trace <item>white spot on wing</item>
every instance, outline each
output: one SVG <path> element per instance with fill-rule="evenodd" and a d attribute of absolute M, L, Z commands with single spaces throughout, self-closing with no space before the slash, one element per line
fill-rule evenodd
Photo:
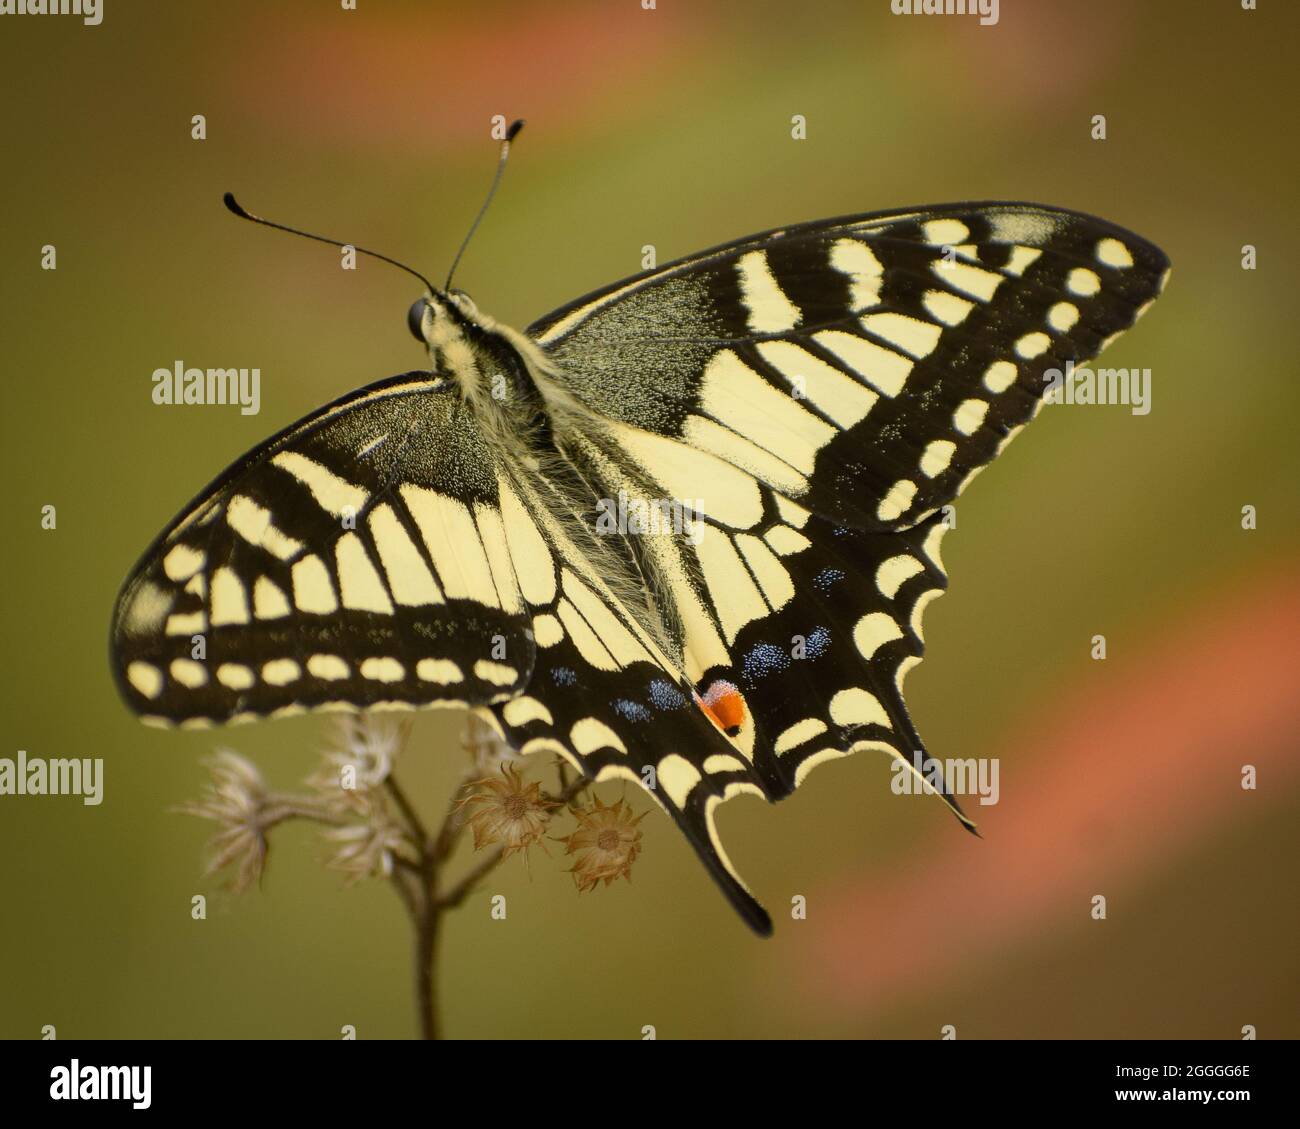
<path fill-rule="evenodd" d="M 424 658 L 418 662 L 416 668 L 416 674 L 419 679 L 444 685 L 456 684 L 463 681 L 463 676 L 459 667 L 454 661 L 447 659 Z"/>
<path fill-rule="evenodd" d="M 1068 301 L 1061 301 L 1052 306 L 1048 315 L 1048 321 L 1053 330 L 1060 332 L 1068 332 L 1078 321 L 1080 314 L 1078 307 Z"/>
<path fill-rule="evenodd" d="M 199 662 L 189 658 L 177 658 L 170 663 L 169 671 L 173 679 L 187 688 L 196 689 L 206 684 L 208 680 L 208 672 L 205 666 Z"/>
<path fill-rule="evenodd" d="M 834 354 L 848 367 L 861 376 L 864 381 L 883 394 L 892 397 L 901 392 L 914 365 L 908 358 L 854 334 L 839 330 L 823 330 L 812 335 L 817 344 Z M 865 388 L 860 390 L 869 397 L 862 405 L 860 420 L 875 402 L 877 397 Z M 821 406 L 816 396 L 810 394 L 810 399 Z"/>
<path fill-rule="evenodd" d="M 1022 276 L 1024 271 L 1040 257 L 1042 251 L 1031 247 L 1017 246 L 1011 252 L 1008 263 L 1004 269 L 1015 276 Z"/>
<path fill-rule="evenodd" d="M 810 547 L 811 542 L 800 533 L 786 525 L 775 525 L 764 534 L 764 538 L 771 547 L 781 556 L 788 556 L 802 551 Z"/>
<path fill-rule="evenodd" d="M 1098 260 L 1105 265 L 1115 268 L 1125 268 L 1133 266 L 1133 258 L 1128 248 L 1116 238 L 1106 237 L 1099 241 L 1096 248 L 1096 255 Z"/>
<path fill-rule="evenodd" d="M 194 575 L 202 566 L 205 560 L 205 554 L 179 542 L 168 552 L 163 561 L 164 570 L 168 578 L 179 583 Z"/>
<path fill-rule="evenodd" d="M 983 380 L 984 386 L 992 393 L 999 394 L 1005 391 L 1015 383 L 1018 375 L 1018 371 L 1015 364 L 1007 360 L 999 360 L 992 363 L 984 373 Z"/>
<path fill-rule="evenodd" d="M 1016 341 L 1015 348 L 1016 354 L 1025 359 L 1032 359 L 1044 353 L 1050 347 L 1050 338 L 1040 331 L 1034 331 L 1023 336 Z"/>
<path fill-rule="evenodd" d="M 253 593 L 254 613 L 258 619 L 273 619 L 287 616 L 290 612 L 290 607 L 283 591 L 266 576 L 259 576 L 255 583 Z"/>
<path fill-rule="evenodd" d="M 364 659 L 358 668 L 361 676 L 369 680 L 390 683 L 401 681 L 405 676 L 405 669 L 402 663 L 394 658 L 383 656 L 377 656 Z"/>
<path fill-rule="evenodd" d="M 271 513 L 252 499 L 238 494 L 229 503 L 226 510 L 227 522 L 240 536 L 253 545 L 263 547 L 282 560 L 290 559 L 303 548 L 302 543 L 286 535 L 273 525 Z"/>
<path fill-rule="evenodd" d="M 408 606 L 422 606 L 444 602 L 442 594 L 422 555 L 395 512 L 387 503 L 376 505 L 369 517 L 369 524 L 388 583 L 396 603 Z"/>
<path fill-rule="evenodd" d="M 981 426 L 989 408 L 988 402 L 977 398 L 970 398 L 962 402 L 954 414 L 953 425 L 955 430 L 964 435 L 971 435 Z"/>
<path fill-rule="evenodd" d="M 589 755 L 602 748 L 608 747 L 625 754 L 627 750 L 619 735 L 607 725 L 595 717 L 588 717 L 580 720 L 573 725 L 570 732 L 570 738 L 574 748 L 581 755 Z"/>
<path fill-rule="evenodd" d="M 678 753 L 670 753 L 658 762 L 657 771 L 657 783 L 677 808 L 683 807 L 691 790 L 701 779 L 700 771 L 689 761 Z"/>
<path fill-rule="evenodd" d="M 929 355 L 938 343 L 942 330 L 939 326 L 898 313 L 890 312 L 866 315 L 859 319 L 861 324 L 867 331 L 896 346 L 915 358 L 920 359 Z"/>
<path fill-rule="evenodd" d="M 879 292 L 884 273 L 882 264 L 868 246 L 860 240 L 845 237 L 836 240 L 832 245 L 829 260 L 833 269 L 848 276 L 850 285 L 850 305 L 854 313 L 879 303 Z"/>
<path fill-rule="evenodd" d="M 336 546 L 336 560 L 343 606 L 351 609 L 392 615 L 394 610 L 382 582 L 362 542 L 355 532 L 349 531 L 340 538 Z"/>
<path fill-rule="evenodd" d="M 905 513 L 910 506 L 917 492 L 917 484 L 909 479 L 900 479 L 893 484 L 878 506 L 877 519 L 882 522 L 892 522 Z"/>
<path fill-rule="evenodd" d="M 714 354 L 706 367 L 699 395 L 701 409 L 733 431 L 764 448 L 804 475 L 812 473 L 816 452 L 838 433 L 836 429 L 818 418 L 762 378 L 728 348 Z"/>
<path fill-rule="evenodd" d="M 163 676 L 161 671 L 153 665 L 140 661 L 136 661 L 129 664 L 125 671 L 127 679 L 134 688 L 145 697 L 152 699 L 157 697 L 161 694 L 163 687 Z"/>
<path fill-rule="evenodd" d="M 292 567 L 293 594 L 295 606 L 301 611 L 316 614 L 330 614 L 337 610 L 338 605 L 329 574 L 322 560 L 313 554 L 296 561 Z"/>
<path fill-rule="evenodd" d="M 796 344 L 788 341 L 764 341 L 756 344 L 759 354 L 791 382 L 792 390 L 797 390 L 822 412 L 843 428 L 849 428 L 865 417 L 878 398 L 873 391 Z M 835 345 L 839 338 L 843 338 L 858 345 L 867 345 L 861 338 L 838 331 L 824 331 L 813 336 L 819 344 L 837 354 L 856 371 L 863 370 Z"/>
<path fill-rule="evenodd" d="M 949 218 L 926 221 L 922 226 L 925 238 L 928 243 L 936 245 L 953 244 L 960 244 L 969 237 L 969 228 L 959 220 Z"/>
<path fill-rule="evenodd" d="M 937 260 L 930 264 L 932 274 L 947 285 L 960 290 L 984 302 L 990 301 L 1003 280 L 1003 276 L 960 261 L 949 261 Z"/>
<path fill-rule="evenodd" d="M 564 638 L 563 627 L 555 617 L 549 614 L 542 614 L 535 617 L 533 621 L 533 627 L 535 640 L 538 647 L 547 648 L 556 644 Z"/>
<path fill-rule="evenodd" d="M 534 698 L 524 695 L 507 702 L 502 710 L 506 723 L 513 727 L 521 727 L 535 721 L 540 721 L 549 726 L 553 724 L 553 718 L 548 708 L 541 702 Z"/>
<path fill-rule="evenodd" d="M 518 672 L 513 668 L 507 665 L 489 660 L 477 660 L 474 666 L 474 674 L 480 679 L 498 686 L 505 686 L 513 684 L 519 677 Z"/>
<path fill-rule="evenodd" d="M 349 674 L 348 664 L 341 657 L 330 654 L 313 654 L 307 661 L 307 671 L 315 678 L 326 681 L 332 681 L 347 678 Z"/>
<path fill-rule="evenodd" d="M 289 473 L 310 491 L 318 504 L 327 512 L 336 517 L 348 510 L 355 514 L 363 509 L 369 497 L 366 491 L 344 480 L 322 465 L 298 452 L 282 451 L 272 458 L 272 463 Z"/>
<path fill-rule="evenodd" d="M 860 654 L 870 660 L 881 646 L 903 637 L 901 630 L 895 621 L 885 612 L 873 612 L 865 615 L 859 620 L 854 629 L 854 642 Z"/>
<path fill-rule="evenodd" d="M 780 333 L 795 328 L 802 314 L 781 289 L 772 271 L 765 252 L 756 250 L 742 255 L 736 262 L 742 298 L 748 312 L 748 323 L 750 330 L 756 333 Z"/>
<path fill-rule="evenodd" d="M 261 672 L 261 676 L 264 682 L 276 686 L 282 686 L 299 679 L 302 673 L 301 668 L 296 661 L 286 658 L 281 658 L 264 663 Z"/>
<path fill-rule="evenodd" d="M 865 689 L 853 687 L 837 692 L 831 700 L 829 710 L 832 719 L 836 724 L 844 726 L 872 724 L 891 728 L 888 716 L 878 699 Z"/>
<path fill-rule="evenodd" d="M 163 623 L 175 601 L 175 594 L 146 579 L 140 583 L 132 594 L 123 614 L 122 629 L 127 635 L 138 636 L 155 634 Z"/>
<path fill-rule="evenodd" d="M 244 665 L 235 663 L 225 663 L 218 668 L 216 674 L 218 681 L 231 690 L 240 691 L 250 688 L 254 684 L 255 678 L 253 672 L 250 668 Z"/>
<path fill-rule="evenodd" d="M 776 739 L 774 743 L 774 749 L 777 754 L 783 754 L 826 732 L 827 727 L 824 722 L 817 718 L 806 718 L 792 725 L 783 731 Z"/>
<path fill-rule="evenodd" d="M 878 567 L 875 576 L 876 586 L 883 595 L 890 599 L 894 598 L 902 584 L 912 577 L 924 571 L 924 565 L 915 558 L 905 554 L 900 554 L 887 559 Z"/>
<path fill-rule="evenodd" d="M 1071 270 L 1067 280 L 1067 287 L 1072 293 L 1084 297 L 1090 297 L 1101 291 L 1101 278 L 1093 271 L 1087 268 L 1078 267 Z"/>
<path fill-rule="evenodd" d="M 231 568 L 223 566 L 217 569 L 212 578 L 211 587 L 211 622 L 213 626 L 233 624 L 245 624 L 250 621 L 246 589 L 243 583 Z"/>
<path fill-rule="evenodd" d="M 949 465 L 956 448 L 956 444 L 948 440 L 934 440 L 927 445 L 920 461 L 920 470 L 928 477 L 932 478 L 943 472 Z"/>
<path fill-rule="evenodd" d="M 947 292 L 938 290 L 929 290 L 924 295 L 923 304 L 928 312 L 937 320 L 951 326 L 960 324 L 974 307 L 974 303 Z"/>

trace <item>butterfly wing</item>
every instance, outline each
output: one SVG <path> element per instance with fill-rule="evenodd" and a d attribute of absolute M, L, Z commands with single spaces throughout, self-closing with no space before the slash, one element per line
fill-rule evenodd
<path fill-rule="evenodd" d="M 626 538 L 673 638 L 668 666 L 685 677 L 674 696 L 644 676 L 591 685 L 579 708 L 611 735 L 598 752 L 623 768 L 668 760 L 678 790 L 670 809 L 705 860 L 726 859 L 712 826 L 713 807 L 741 790 L 781 799 L 819 762 L 867 747 L 889 752 L 933 783 L 969 827 L 906 713 L 902 680 L 923 653 L 923 609 L 946 585 L 937 550 L 946 527 L 941 510 L 1039 408 L 1049 369 L 1085 360 L 1134 322 L 1163 286 L 1169 263 L 1150 243 L 1103 221 L 1037 205 L 954 205 L 829 221 L 751 237 L 618 284 L 549 315 L 527 331 L 548 357 L 547 379 L 588 410 L 582 425 L 559 436 L 562 448 L 599 495 L 653 505 L 664 499 L 696 518 L 690 536 L 663 532 Z M 661 742 L 667 703 L 681 700 L 713 722 L 711 738 L 699 746 Z M 735 903 L 743 906 L 732 867 L 710 866 Z M 577 662 L 556 643 L 565 669 Z"/>
<path fill-rule="evenodd" d="M 537 657 L 526 693 L 490 707 L 500 733 L 526 755 L 544 751 L 561 756 L 586 776 L 597 781 L 624 779 L 641 786 L 670 814 L 742 918 L 761 935 L 771 933 L 771 920 L 750 892 L 728 858 L 714 827 L 713 810 L 720 801 L 745 791 L 763 795 L 752 770 L 706 708 L 668 646 L 644 625 L 645 616 L 637 614 L 637 593 L 618 583 L 622 570 L 611 563 L 574 506 L 574 494 L 554 488 L 553 479 L 518 477 L 501 487 L 505 534 L 531 614 Z"/>
<path fill-rule="evenodd" d="M 945 582 L 937 563 L 937 544 L 945 528 L 937 515 L 902 534 L 866 534 L 846 528 L 836 529 L 796 505 L 769 497 L 771 544 L 782 553 L 792 582 L 807 594 L 747 623 L 732 639 L 742 660 L 733 667 L 727 653 L 699 680 L 687 672 L 698 661 L 641 630 L 631 596 L 615 592 L 579 524 L 559 520 L 565 501 L 523 482 L 503 507 L 508 544 L 523 577 L 538 653 L 527 693 L 491 707 L 502 733 L 523 753 L 556 752 L 593 780 L 625 779 L 643 787 L 674 820 L 743 919 L 760 934 L 770 934 L 772 924 L 730 860 L 715 826 L 716 807 L 736 795 L 755 794 L 774 801 L 792 791 L 816 762 L 870 747 L 902 757 L 928 780 L 933 770 L 901 702 L 901 677 L 921 653 L 919 613 Z M 877 588 L 858 583 L 865 560 L 884 559 Z M 940 782 L 938 789 L 958 813 L 956 802 Z M 854 631 L 839 631 L 846 618 L 858 625 Z"/>
<path fill-rule="evenodd" d="M 112 661 L 120 690 L 131 708 L 153 721 L 202 723 L 320 708 L 394 708 L 485 703 L 515 693 L 529 682 L 534 650 L 502 530 L 496 469 L 462 400 L 429 372 L 415 372 L 378 382 L 349 395 L 285 430 L 229 468 L 157 539 L 131 573 L 118 598 L 112 626 Z"/>
<path fill-rule="evenodd" d="M 527 331 L 557 363 L 566 391 L 605 416 L 712 453 L 824 517 L 865 530 L 904 528 L 950 500 L 1035 412 L 1047 385 L 1043 373 L 1088 359 L 1132 323 L 1163 286 L 1169 260 L 1148 242 L 1101 219 L 1036 205 L 990 203 L 947 205 L 829 220 L 753 236 L 651 271 L 579 300 L 539 320 Z"/>

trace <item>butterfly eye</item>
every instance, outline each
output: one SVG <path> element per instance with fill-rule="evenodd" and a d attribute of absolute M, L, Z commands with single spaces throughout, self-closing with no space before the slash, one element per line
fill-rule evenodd
<path fill-rule="evenodd" d="M 408 327 L 411 333 L 417 341 L 423 344 L 425 340 L 421 327 L 427 302 L 422 298 L 414 302 L 410 308 L 407 317 Z"/>

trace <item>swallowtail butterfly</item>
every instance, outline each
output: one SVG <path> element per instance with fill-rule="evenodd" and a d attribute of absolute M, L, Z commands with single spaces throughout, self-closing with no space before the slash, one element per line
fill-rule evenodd
<path fill-rule="evenodd" d="M 765 232 L 650 270 L 571 302 L 520 332 L 491 320 L 462 292 L 430 286 L 410 315 L 431 367 L 372 383 L 308 416 L 244 456 L 207 487 L 144 553 L 119 594 L 111 632 L 115 676 L 128 705 L 148 721 L 198 725 L 327 709 L 475 708 L 523 753 L 554 752 L 595 780 L 626 778 L 641 785 L 673 818 L 746 923 L 766 935 L 772 923 L 730 863 L 713 825 L 717 805 L 743 792 L 781 800 L 820 762 L 870 748 L 931 767 L 903 701 L 903 677 L 922 655 L 922 610 L 947 586 L 939 555 L 946 507 L 1041 407 L 1045 371 L 1090 358 L 1132 324 L 1163 287 L 1169 261 L 1153 244 L 1100 219 L 1053 207 L 995 202 L 950 204 L 830 219 Z M 613 499 L 629 514 L 665 514 L 664 502 L 681 503 L 687 520 L 603 528 Z"/>

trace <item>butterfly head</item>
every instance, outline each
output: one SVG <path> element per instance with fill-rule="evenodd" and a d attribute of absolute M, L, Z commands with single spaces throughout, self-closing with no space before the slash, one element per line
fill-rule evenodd
<path fill-rule="evenodd" d="M 428 349 L 432 370 L 455 380 L 467 398 L 475 401 L 482 389 L 485 370 L 496 370 L 494 344 L 496 323 L 478 310 L 472 299 L 462 291 L 428 291 L 410 307 L 407 317 L 408 327 L 413 336 Z"/>
<path fill-rule="evenodd" d="M 415 339 L 431 348 L 454 337 L 457 330 L 464 331 L 470 326 L 489 327 L 491 321 L 480 314 L 474 301 L 461 289 L 446 291 L 427 292 L 412 304 L 407 313 L 408 328 Z"/>

